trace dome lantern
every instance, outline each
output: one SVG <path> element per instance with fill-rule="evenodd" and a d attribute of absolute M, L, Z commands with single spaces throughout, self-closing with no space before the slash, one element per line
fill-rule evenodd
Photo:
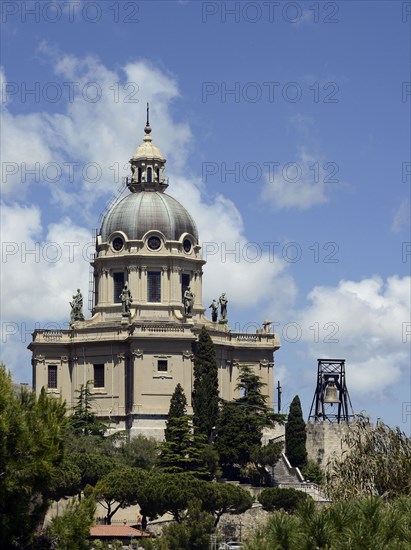
<path fill-rule="evenodd" d="M 152 131 L 149 120 L 149 105 L 147 102 L 147 121 L 144 129 L 145 135 L 143 139 L 143 143 L 139 146 L 130 160 L 131 170 L 132 173 L 131 178 L 127 178 L 127 186 L 133 193 L 141 191 L 158 191 L 163 192 L 168 186 L 168 180 L 164 176 L 164 169 L 166 161 L 158 147 L 153 144 L 152 140 L 151 131 Z"/>

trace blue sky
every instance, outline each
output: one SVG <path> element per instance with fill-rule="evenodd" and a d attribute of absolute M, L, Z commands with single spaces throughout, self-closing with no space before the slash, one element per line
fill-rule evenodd
<path fill-rule="evenodd" d="M 276 356 L 276 380 L 282 380 L 284 408 L 299 393 L 307 417 L 314 392 L 318 357 L 346 358 L 348 386 L 354 408 L 411 431 L 410 309 L 410 103 L 410 2 L 220 2 L 178 1 L 78 2 L 2 2 L 2 73 L 2 355 L 17 381 L 31 382 L 30 354 L 26 349 L 33 326 L 64 325 L 69 317 L 68 302 L 77 286 L 88 289 L 88 259 L 91 230 L 99 226 L 99 215 L 117 188 L 129 158 L 142 139 L 146 101 L 150 101 L 153 138 L 168 159 L 169 192 L 182 202 L 197 220 L 205 258 L 203 305 L 226 290 L 229 300 L 229 320 L 232 330 L 246 330 L 271 319 L 283 342 Z"/>

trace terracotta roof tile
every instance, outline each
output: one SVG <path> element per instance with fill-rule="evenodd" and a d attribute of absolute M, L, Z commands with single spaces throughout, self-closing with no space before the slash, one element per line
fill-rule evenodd
<path fill-rule="evenodd" d="M 111 525 L 96 525 L 91 527 L 90 532 L 90 537 L 132 537 L 147 537 L 151 536 L 147 533 L 126 525 L 122 524 L 113 524 Z"/>

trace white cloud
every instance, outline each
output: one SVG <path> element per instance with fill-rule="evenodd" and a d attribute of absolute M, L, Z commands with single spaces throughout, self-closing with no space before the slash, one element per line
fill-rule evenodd
<path fill-rule="evenodd" d="M 299 322 L 305 327 L 318 326 L 318 343 L 313 341 L 314 331 L 303 332 L 302 336 L 307 342 L 310 355 L 345 358 L 347 363 L 347 376 L 349 380 L 349 388 L 361 392 L 370 392 L 379 395 L 389 386 L 395 384 L 409 367 L 409 335 L 407 340 L 406 333 L 410 318 L 410 301 L 411 277 L 392 276 L 384 283 L 380 277 L 376 276 L 358 281 L 341 281 L 337 287 L 315 287 L 308 296 L 312 304 L 299 313 Z M 330 342 L 331 337 L 338 342 Z"/>
<path fill-rule="evenodd" d="M 69 317 L 70 307 L 68 303 L 72 293 L 78 286 L 82 286 L 83 294 L 87 293 L 91 232 L 76 225 L 68 218 L 48 226 L 44 238 L 41 223 L 41 212 L 37 206 L 23 207 L 17 204 L 7 205 L 2 204 L 2 268 L 1 272 L 2 314 L 3 321 L 14 323 L 24 320 L 40 324 L 50 321 L 57 321 Z"/>
<path fill-rule="evenodd" d="M 19 115 L 12 114 L 13 100 L 3 107 L 3 121 L 2 141 L 3 171 L 6 165 L 9 173 L 3 174 L 3 192 L 12 197 L 17 190 L 22 191 L 23 161 L 28 169 L 38 165 L 37 174 L 28 178 L 23 187 L 27 187 L 34 182 L 49 185 L 52 198 L 60 207 L 71 208 L 76 207 L 85 217 L 95 202 L 103 196 L 113 194 L 121 182 L 121 178 L 129 173 L 128 160 L 142 140 L 146 114 L 145 103 L 150 102 L 151 119 L 154 139 L 176 170 L 185 164 L 191 134 L 188 124 L 174 122 L 170 113 L 170 103 L 180 95 L 175 79 L 144 61 L 136 61 L 114 71 L 107 69 L 96 57 L 88 56 L 83 59 L 68 55 L 62 55 L 43 43 L 39 50 L 54 62 L 55 84 L 62 94 L 64 111 L 52 114 L 41 112 Z M 48 170 L 49 163 L 57 163 L 61 174 L 57 181 L 52 181 L 55 175 L 52 167 Z M 77 163 L 69 168 L 69 163 Z"/>
<path fill-rule="evenodd" d="M 291 208 L 296 208 L 302 210 L 308 209 L 313 206 L 326 203 L 328 200 L 326 195 L 326 191 L 328 187 L 327 181 L 333 178 L 334 170 L 338 168 L 334 163 L 323 164 L 323 159 L 308 152 L 303 147 L 300 151 L 296 160 L 282 165 L 278 167 L 273 167 L 270 172 L 266 175 L 265 182 L 261 194 L 262 199 L 269 202 L 275 210 Z"/>
<path fill-rule="evenodd" d="M 275 372 L 276 380 L 280 381 L 280 382 L 283 387 L 285 383 L 289 381 L 289 370 L 286 365 L 282 364 L 275 364 Z"/>
<path fill-rule="evenodd" d="M 279 278 L 283 287 L 282 296 L 288 308 L 295 298 L 295 285 L 293 279 L 284 272 L 289 264 L 270 252 L 269 247 L 259 243 L 247 241 L 242 216 L 232 201 L 219 194 L 205 202 L 201 192 L 204 186 L 199 180 L 190 180 L 177 176 L 173 181 L 172 193 L 187 209 L 196 221 L 200 236 L 203 258 L 208 262 L 204 268 L 203 285 L 203 295 L 204 305 L 208 306 L 211 300 L 218 297 L 221 292 L 226 292 L 230 302 L 242 309 L 258 306 L 270 309 L 269 305 L 274 298 L 273 288 L 280 285 Z M 250 284 L 250 281 L 258 281 L 258 284 Z"/>
<path fill-rule="evenodd" d="M 41 168 L 53 161 L 62 163 L 61 157 L 54 149 L 53 138 L 45 115 L 40 113 L 32 113 L 24 115 L 12 115 L 9 109 L 13 102 L 14 94 L 19 87 L 17 83 L 7 82 L 3 66 L 0 70 L 0 82 L 2 93 L 1 120 L 2 130 L 0 134 L 0 147 L 2 159 L 1 174 L 1 189 L 3 197 L 15 194 L 24 197 L 28 186 L 33 180 L 38 184 L 41 180 Z M 36 171 L 34 175 L 29 174 L 30 169 Z"/>
<path fill-rule="evenodd" d="M 391 230 L 395 233 L 399 233 L 404 229 L 410 228 L 411 218 L 411 206 L 409 198 L 405 198 L 401 203 L 398 208 L 394 216 L 393 221 L 391 226 Z"/>

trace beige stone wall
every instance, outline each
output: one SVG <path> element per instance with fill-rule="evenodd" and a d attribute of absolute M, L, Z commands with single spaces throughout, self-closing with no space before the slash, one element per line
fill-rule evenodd
<path fill-rule="evenodd" d="M 324 422 L 310 422 L 306 424 L 307 440 L 306 444 L 308 457 L 321 465 L 325 468 L 331 457 L 335 456 L 340 457 L 345 449 L 344 439 L 348 426 L 345 422 L 340 424 Z"/>
<path fill-rule="evenodd" d="M 38 395 L 43 387 L 47 387 L 47 369 L 50 364 L 57 365 L 57 389 L 48 389 L 50 394 L 65 400 L 69 411 L 76 403 L 77 392 L 81 386 L 94 378 L 94 364 L 104 364 L 104 387 L 91 388 L 94 399 L 93 404 L 96 414 L 116 422 L 117 429 L 124 429 L 127 415 L 128 428 L 133 428 L 132 435 L 140 433 L 162 439 L 171 397 L 178 382 L 182 385 L 188 401 L 187 413 L 192 414 L 191 401 L 193 386 L 193 364 L 192 345 L 197 337 L 201 324 L 189 323 L 122 325 L 118 318 L 104 324 L 93 319 L 77 324 L 73 330 L 55 331 L 37 331 L 29 347 L 33 353 L 34 387 Z M 240 364 L 250 365 L 266 385 L 264 390 L 268 397 L 268 406 L 274 407 L 274 371 L 273 353 L 280 345 L 278 336 L 273 334 L 250 334 L 231 333 L 226 325 L 207 323 L 215 345 L 218 370 L 220 397 L 228 401 L 238 397 L 237 384 Z M 158 360 L 167 360 L 167 371 L 158 370 Z M 265 434 L 265 442 L 277 435 Z"/>

